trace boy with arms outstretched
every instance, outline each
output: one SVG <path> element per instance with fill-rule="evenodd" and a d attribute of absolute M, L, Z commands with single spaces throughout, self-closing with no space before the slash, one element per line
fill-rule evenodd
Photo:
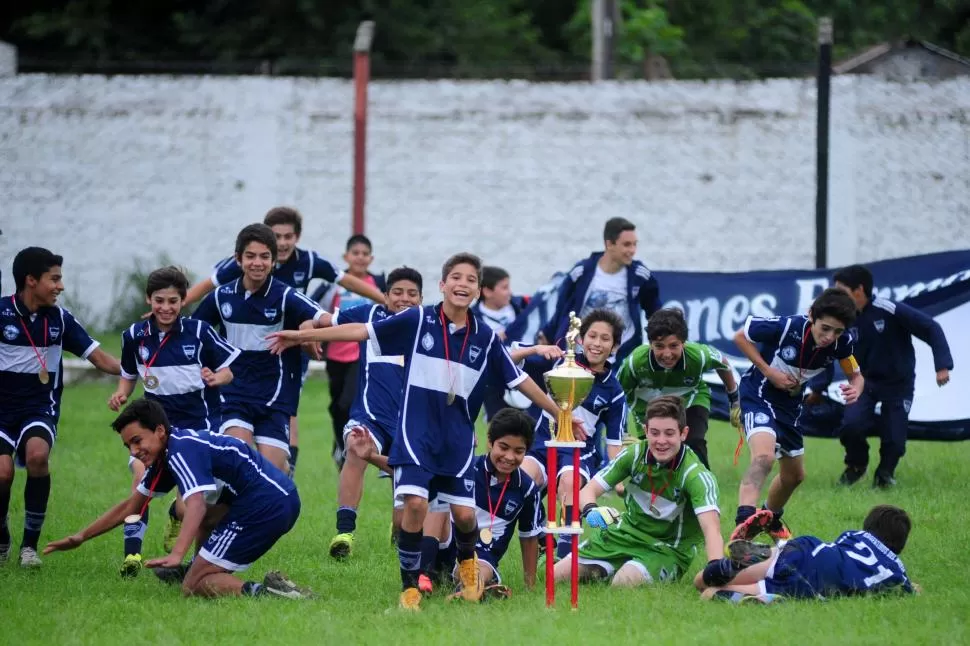
<path fill-rule="evenodd" d="M 146 567 L 177 567 L 181 564 L 209 511 L 205 498 L 206 492 L 216 491 L 218 480 L 232 493 L 228 507 L 189 568 L 182 583 L 182 594 L 208 597 L 273 594 L 290 598 L 308 598 L 309 592 L 298 587 L 277 571 L 268 573 L 262 583 L 241 580 L 231 574 L 246 569 L 293 527 L 300 513 L 300 500 L 293 482 L 247 444 L 235 437 L 202 431 L 182 430 L 170 426 L 163 408 L 156 400 L 140 399 L 131 403 L 112 424 L 132 456 L 147 466 L 142 482 L 131 496 L 115 505 L 90 525 L 76 534 L 48 544 L 43 553 L 73 549 L 121 524 L 127 516 L 139 513 L 150 497 L 164 495 L 176 487 L 184 501 L 186 510 L 181 530 L 172 552 L 167 557 L 146 561 Z"/>
<path fill-rule="evenodd" d="M 703 545 L 708 561 L 721 558 L 724 547 L 721 532 L 716 478 L 685 443 L 689 430 L 686 425 L 686 414 L 680 397 L 662 396 L 651 401 L 647 408 L 646 440 L 628 446 L 581 490 L 580 497 L 584 518 L 589 526 L 601 529 L 579 546 L 579 577 L 586 580 L 608 578 L 615 586 L 633 586 L 679 580 L 689 567 L 699 546 Z M 596 499 L 625 480 L 625 510 L 615 524 L 610 524 L 597 506 Z M 565 557 L 557 563 L 554 570 L 556 581 L 570 580 L 572 561 Z"/>
<path fill-rule="evenodd" d="M 401 607 L 418 610 L 422 599 L 418 584 L 423 522 L 428 511 L 428 500 L 436 497 L 450 505 L 454 521 L 463 599 L 478 602 L 484 590 L 474 552 L 478 534 L 475 510 L 475 483 L 470 471 L 474 453 L 474 424 L 482 405 L 486 371 L 492 373 L 510 388 L 515 388 L 555 416 L 559 408 L 534 382 L 517 368 L 495 333 L 468 311 L 470 305 L 479 294 L 481 262 L 478 257 L 464 252 L 451 257 L 443 266 L 440 288 L 444 298 L 439 305 L 410 308 L 383 321 L 364 324 L 350 324 L 322 330 L 272 333 L 274 351 L 280 352 L 300 343 L 340 340 L 369 340 L 377 356 L 404 355 L 406 372 L 402 408 L 389 461 L 395 472 L 395 496 L 404 500 L 402 527 L 398 542 L 402 582 Z M 576 425 L 582 435 L 582 422 Z"/>

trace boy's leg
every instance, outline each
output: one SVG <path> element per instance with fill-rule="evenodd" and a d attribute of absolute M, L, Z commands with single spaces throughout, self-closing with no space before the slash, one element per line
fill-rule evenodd
<path fill-rule="evenodd" d="M 403 609 L 416 610 L 420 608 L 421 594 L 418 589 L 421 561 L 421 549 L 424 522 L 428 512 L 428 497 L 436 492 L 431 491 L 433 475 L 416 465 L 400 465 L 395 468 L 394 476 L 395 486 L 395 498 L 403 502 L 401 526 L 397 544 L 402 585 L 400 604 Z"/>
<path fill-rule="evenodd" d="M 475 602 L 480 601 L 484 587 L 484 583 L 480 574 L 477 560 L 476 547 L 479 535 L 474 498 L 474 487 L 469 493 L 472 497 L 456 502 L 461 496 L 453 496 L 444 499 L 451 504 L 451 513 L 453 521 L 454 537 L 457 553 L 457 565 L 461 588 L 461 595 L 464 600 Z M 452 480 L 461 480 L 459 477 Z"/>
<path fill-rule="evenodd" d="M 644 566 L 637 561 L 631 560 L 622 565 L 611 580 L 610 585 L 616 587 L 634 587 L 646 584 L 652 582 L 652 578 Z"/>
<path fill-rule="evenodd" d="M 42 565 L 37 553 L 39 538 L 46 515 L 51 486 L 51 480 L 49 472 L 49 454 L 55 438 L 54 424 L 49 421 L 36 420 L 25 425 L 17 448 L 27 471 L 27 478 L 24 491 L 25 522 L 20 554 L 22 567 L 36 567 Z"/>
<path fill-rule="evenodd" d="M 11 541 L 8 523 L 8 518 L 11 489 L 14 477 L 13 447 L 6 442 L 4 438 L 5 434 L 0 428 L 0 467 L 0 564 L 4 563 L 9 557 L 10 541 Z"/>
<path fill-rule="evenodd" d="M 343 430 L 349 418 L 349 414 L 345 417 L 342 411 L 341 404 L 342 394 L 347 385 L 347 369 L 350 364 L 328 360 L 325 365 L 328 378 L 328 388 L 330 397 L 328 407 L 332 422 L 333 434 L 332 456 L 338 468 L 342 468 L 345 450 Z"/>
<path fill-rule="evenodd" d="M 778 437 L 779 471 L 771 483 L 764 507 L 772 512 L 771 522 L 766 531 L 775 541 L 791 539 L 791 534 L 781 521 L 785 506 L 795 490 L 805 480 L 804 459 L 804 441 L 799 428 L 783 427 Z"/>
<path fill-rule="evenodd" d="M 580 581 L 592 581 L 606 578 L 612 574 L 615 570 L 612 566 L 606 566 L 598 564 L 580 563 L 578 577 Z M 562 559 L 555 564 L 554 569 L 554 581 L 557 582 L 569 581 L 571 577 L 572 567 L 571 559 Z"/>
<path fill-rule="evenodd" d="M 689 431 L 687 436 L 686 443 L 694 452 L 698 457 L 706 468 L 710 469 L 706 438 L 706 434 L 709 426 L 709 409 L 704 406 L 697 405 L 686 408 L 686 419 Z"/>
<path fill-rule="evenodd" d="M 572 464 L 563 467 L 560 471 L 558 486 L 559 502 L 563 511 L 564 523 L 568 525 L 572 520 L 573 508 L 572 499 L 574 476 Z M 563 534 L 557 537 L 556 554 L 556 559 L 564 559 L 572 550 L 572 536 Z M 580 482 L 580 488 L 589 480 L 589 473 L 581 465 Z M 590 460 L 599 459 L 594 456 L 590 456 Z"/>
<path fill-rule="evenodd" d="M 851 485 L 858 481 L 866 472 L 869 461 L 869 445 L 867 439 L 867 433 L 876 420 L 875 409 L 877 402 L 870 389 L 864 389 L 857 401 L 844 409 L 842 423 L 838 431 L 841 443 L 845 450 L 845 462 L 846 468 L 839 480 L 839 484 L 846 485 Z"/>
<path fill-rule="evenodd" d="M 908 416 L 912 401 L 911 397 L 904 399 L 883 399 L 881 411 L 881 428 L 880 461 L 877 467 L 873 486 L 880 487 L 890 487 L 895 483 L 894 476 L 895 470 L 904 454 L 908 432 Z"/>
<path fill-rule="evenodd" d="M 755 516 L 764 483 L 770 473 L 775 461 L 776 433 L 774 421 L 767 412 L 759 410 L 755 412 L 744 412 L 745 429 L 751 458 L 750 464 L 742 479 L 739 489 L 739 501 L 735 521 L 736 527 L 731 539 L 741 538 L 750 539 L 757 535 L 763 528 L 746 522 Z"/>
<path fill-rule="evenodd" d="M 253 420 L 253 440 L 259 453 L 285 474 L 289 472 L 289 424 L 290 418 L 287 413 L 277 410 L 266 408 L 259 413 Z"/>
<path fill-rule="evenodd" d="M 142 560 L 141 556 L 144 536 L 147 529 L 149 509 L 146 505 L 144 513 L 133 523 L 126 522 L 124 526 L 124 558 L 120 573 L 124 577 L 136 576 L 142 567 Z M 145 466 L 137 459 L 130 457 L 128 465 L 132 475 L 132 481 L 131 490 L 135 491 L 145 472 Z"/>

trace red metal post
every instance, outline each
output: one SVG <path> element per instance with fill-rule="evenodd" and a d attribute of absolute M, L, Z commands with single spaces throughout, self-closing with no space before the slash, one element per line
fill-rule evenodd
<path fill-rule="evenodd" d="M 553 447 L 547 447 L 547 492 L 548 496 L 547 509 L 547 525 L 554 526 L 557 521 L 557 481 L 556 477 L 557 469 L 557 449 Z M 555 586 L 554 575 L 556 540 L 557 536 L 547 531 L 546 536 L 546 607 L 552 607 L 555 602 Z"/>
<path fill-rule="evenodd" d="M 580 509 L 579 505 L 580 497 L 580 448 L 574 446 L 573 451 L 573 485 L 572 498 L 573 512 L 571 521 L 574 527 L 579 524 L 580 518 Z M 571 581 L 571 606 L 574 610 L 578 608 L 578 560 L 579 538 L 578 533 L 572 536 L 571 568 L 572 572 Z"/>
<path fill-rule="evenodd" d="M 354 75 L 355 97 L 354 120 L 354 162 L 353 195 L 353 234 L 363 234 L 365 230 L 366 162 L 366 140 L 368 89 L 370 74 L 370 51 L 373 35 L 374 25 L 373 21 L 365 21 L 359 25 L 354 45 Z"/>

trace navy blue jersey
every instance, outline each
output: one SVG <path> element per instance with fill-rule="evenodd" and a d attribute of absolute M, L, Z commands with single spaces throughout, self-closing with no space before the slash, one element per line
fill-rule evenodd
<path fill-rule="evenodd" d="M 225 401 L 236 401 L 263 405 L 292 415 L 296 414 L 302 380 L 301 351 L 299 346 L 287 349 L 278 357 L 269 352 L 267 337 L 270 333 L 284 330 L 296 330 L 305 321 L 318 319 L 325 312 L 303 294 L 272 277 L 267 280 L 259 291 L 251 294 L 245 291 L 242 278 L 219 288 L 204 298 L 192 317 L 216 327 L 230 344 L 242 352 L 233 364 L 234 380 L 220 390 Z"/>
<path fill-rule="evenodd" d="M 375 353 L 370 343 L 366 341 L 360 343 L 360 361 L 358 373 L 358 388 L 350 413 L 350 419 L 370 419 L 386 429 L 394 429 L 397 425 L 400 411 L 405 372 L 403 355 L 380 356 Z M 344 310 L 340 310 L 334 315 L 333 324 L 338 325 L 348 323 L 371 323 L 389 318 L 391 314 L 384 305 L 364 305 Z"/>
<path fill-rule="evenodd" d="M 86 360 L 99 345 L 67 310 L 58 306 L 40 308 L 36 313 L 31 313 L 17 296 L 4 296 L 0 302 L 0 329 L 2 333 L 0 340 L 0 415 L 6 414 L 21 415 L 25 413 L 43 414 L 58 418 L 63 385 L 62 355 L 64 350 Z M 45 384 L 39 380 L 39 373 L 45 364 L 50 380 Z"/>
<path fill-rule="evenodd" d="M 183 430 L 173 427 L 170 431 L 164 461 L 160 460 L 146 470 L 137 488 L 140 493 L 160 498 L 176 487 L 184 500 L 195 493 L 216 491 L 219 483 L 225 484 L 225 489 L 220 500 L 229 503 L 234 518 L 260 518 L 274 515 L 281 499 L 296 493 L 293 481 L 242 440 L 235 437 L 202 431 Z"/>
<path fill-rule="evenodd" d="M 544 509 L 541 504 L 541 491 L 530 477 L 520 468 L 509 475 L 508 485 L 497 480 L 494 474 L 495 468 L 487 455 L 479 455 L 473 461 L 473 471 L 475 479 L 475 496 L 477 521 L 479 529 L 490 528 L 494 539 L 488 545 L 478 542 L 478 549 L 489 553 L 491 564 L 497 565 L 508 549 L 517 522 L 520 539 L 536 537 L 541 533 L 545 523 Z"/>
<path fill-rule="evenodd" d="M 274 264 L 273 277 L 305 294 L 310 281 L 316 278 L 332 283 L 339 281 L 345 273 L 339 270 L 330 262 L 315 252 L 296 248 L 286 262 Z M 234 256 L 223 260 L 216 264 L 211 280 L 217 287 L 236 280 L 242 277 L 242 271 Z"/>
<path fill-rule="evenodd" d="M 440 305 L 413 307 L 384 320 L 368 323 L 369 344 L 376 356 L 405 356 L 405 380 L 401 410 L 394 442 L 389 458 L 390 466 L 417 465 L 432 473 L 447 476 L 464 476 L 474 456 L 475 435 L 474 424 L 483 403 L 487 373 L 491 373 L 509 388 L 515 387 L 527 377 L 513 363 L 506 349 L 492 330 L 472 315 L 468 315 L 466 325 L 458 329 L 445 318 Z M 449 393 L 455 397 L 448 405 Z"/>
<path fill-rule="evenodd" d="M 624 392 L 616 377 L 616 373 L 608 362 L 603 372 L 594 375 L 594 382 L 591 391 L 581 404 L 574 409 L 572 416 L 583 420 L 585 429 L 588 435 L 586 453 L 596 450 L 599 444 L 601 423 L 605 428 L 607 445 L 622 446 L 622 436 L 626 429 L 626 417 L 627 411 Z M 552 439 L 550 431 L 550 415 L 534 404 L 527 411 L 537 422 L 535 430 L 534 450 L 544 450 L 544 442 Z M 534 354 L 526 359 L 526 365 L 534 368 L 538 372 L 545 373 L 562 364 L 564 359 L 548 360 Z M 583 355 L 577 351 L 576 362 L 583 367 L 587 367 Z"/>
<path fill-rule="evenodd" d="M 843 360 L 853 356 L 853 343 L 850 335 L 847 331 L 826 348 L 817 346 L 810 330 L 810 320 L 804 315 L 776 317 L 748 317 L 744 327 L 745 337 L 752 342 L 761 344 L 761 356 L 768 365 L 794 377 L 798 384 L 793 392 L 779 390 L 755 366 L 751 366 L 742 377 L 740 383 L 741 396 L 767 401 L 773 405 L 789 410 L 798 409 L 805 383 L 822 372 L 836 360 Z"/>
<path fill-rule="evenodd" d="M 784 587 L 794 596 L 814 596 L 829 597 L 843 595 L 849 596 L 878 593 L 896 589 L 912 592 L 912 587 L 903 564 L 896 554 L 875 537 L 864 531 L 846 531 L 833 543 L 826 543 L 813 536 L 797 537 L 785 545 L 769 577 L 784 583 Z"/>
<path fill-rule="evenodd" d="M 214 372 L 228 366 L 239 356 L 240 351 L 223 340 L 207 322 L 179 317 L 169 334 L 160 331 L 153 323 L 154 319 L 134 324 L 122 333 L 121 366 L 121 377 L 131 381 L 146 377 L 146 363 L 152 362 L 147 372 L 158 380 L 157 388 L 145 388 L 145 397 L 160 402 L 172 426 L 197 430 L 218 430 L 220 424 L 219 407 L 219 389 L 207 387 L 201 376 L 202 368 L 208 368 Z"/>

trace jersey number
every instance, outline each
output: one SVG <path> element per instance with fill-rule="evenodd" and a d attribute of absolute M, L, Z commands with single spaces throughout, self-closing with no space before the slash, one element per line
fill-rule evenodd
<path fill-rule="evenodd" d="M 863 542 L 857 542 L 852 546 L 856 551 L 842 547 L 847 556 L 867 566 L 876 566 L 877 571 L 874 575 L 864 578 L 863 582 L 867 588 L 886 580 L 893 575 L 892 571 L 882 565 L 877 565 L 878 559 L 870 546 Z M 812 553 L 813 558 L 822 548 L 835 547 L 835 545 L 830 543 L 824 543 L 815 548 Z"/>

